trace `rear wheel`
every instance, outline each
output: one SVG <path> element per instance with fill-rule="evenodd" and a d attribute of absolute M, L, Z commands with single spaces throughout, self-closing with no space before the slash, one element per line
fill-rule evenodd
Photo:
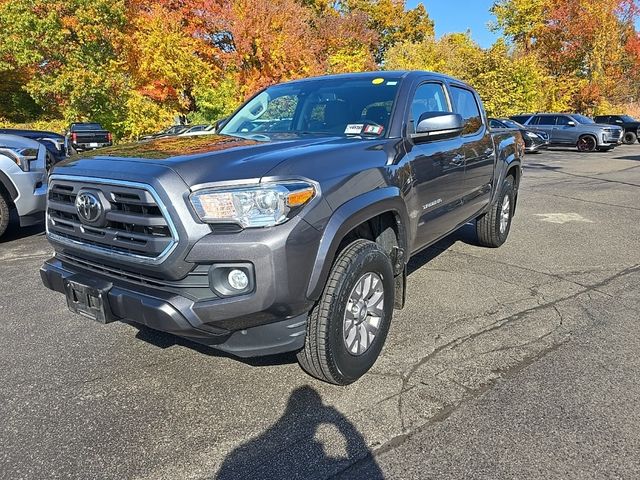
<path fill-rule="evenodd" d="M 623 137 L 623 143 L 629 145 L 636 143 L 637 139 L 637 135 L 633 132 L 626 132 Z"/>
<path fill-rule="evenodd" d="M 479 243 L 483 246 L 494 248 L 501 246 L 506 240 L 509 234 L 512 217 L 515 205 L 515 197 L 514 176 L 508 176 L 504 181 L 498 198 L 489 211 L 477 219 L 476 224 L 476 230 Z"/>
<path fill-rule="evenodd" d="M 311 375 L 321 380 L 338 385 L 347 385 L 361 377 L 373 366 L 383 347 L 391 321 L 394 301 L 394 281 L 391 260 L 378 244 L 370 241 L 359 239 L 347 246 L 339 255 L 331 271 L 321 298 L 310 314 L 304 348 L 298 354 L 298 360 L 302 368 Z"/>
<path fill-rule="evenodd" d="M 10 216 L 10 212 L 9 205 L 5 197 L 0 190 L 0 238 L 5 233 L 8 227 Z"/>
<path fill-rule="evenodd" d="M 596 150 L 597 146 L 597 142 L 596 138 L 590 135 L 585 135 L 580 137 L 577 143 L 577 149 L 582 152 L 592 152 Z"/>

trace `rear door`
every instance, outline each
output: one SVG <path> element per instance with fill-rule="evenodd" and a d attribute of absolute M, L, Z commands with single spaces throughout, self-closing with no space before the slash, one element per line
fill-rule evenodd
<path fill-rule="evenodd" d="M 529 125 L 535 126 L 536 129 L 541 130 L 547 133 L 549 137 L 551 143 L 555 143 L 553 137 L 553 132 L 555 127 L 556 121 L 556 115 L 536 115 L 529 123 Z"/>
<path fill-rule="evenodd" d="M 460 220 L 460 207 L 464 193 L 464 163 L 463 144 L 461 137 L 438 139 L 428 139 L 412 137 L 418 120 L 423 113 L 434 112 L 451 112 L 451 103 L 445 85 L 439 81 L 425 80 L 417 82 L 411 93 L 408 107 L 406 155 L 401 164 L 410 169 L 409 181 L 406 186 L 406 200 L 414 232 L 415 241 L 412 250 L 415 251 L 435 241 L 450 231 Z"/>
<path fill-rule="evenodd" d="M 480 100 L 472 90 L 464 86 L 451 84 L 450 89 L 454 111 L 462 116 L 464 120 L 464 127 L 462 135 L 462 153 L 465 159 L 464 202 L 458 217 L 458 221 L 464 221 L 479 211 L 488 204 L 490 197 L 494 171 L 495 157 L 495 148 L 492 136 L 486 124 L 486 119 L 482 112 Z"/>

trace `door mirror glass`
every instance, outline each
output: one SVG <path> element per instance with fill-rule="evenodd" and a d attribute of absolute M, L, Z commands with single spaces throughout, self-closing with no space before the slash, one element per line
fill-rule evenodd
<path fill-rule="evenodd" d="M 429 138 L 448 138 L 458 136 L 461 134 L 464 128 L 464 122 L 463 117 L 459 114 L 444 112 L 425 112 L 419 118 L 414 137 Z"/>

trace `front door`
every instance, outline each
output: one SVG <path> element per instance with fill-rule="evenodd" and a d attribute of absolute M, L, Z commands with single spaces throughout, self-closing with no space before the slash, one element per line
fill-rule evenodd
<path fill-rule="evenodd" d="M 576 135 L 576 128 L 575 121 L 568 116 L 564 115 L 558 115 L 557 118 L 552 141 L 558 144 L 575 144 L 577 140 Z"/>
<path fill-rule="evenodd" d="M 446 234 L 457 224 L 464 190 L 464 158 L 461 137 L 437 140 L 413 138 L 407 138 L 406 157 L 402 160 L 410 165 L 410 182 L 406 191 L 406 200 L 411 220 L 414 240 L 411 251 L 416 251 Z M 439 82 L 424 82 L 416 87 L 409 110 L 408 127 L 408 137 L 415 132 L 416 124 L 421 115 L 428 112 L 451 112 L 451 107 L 444 85 Z"/>

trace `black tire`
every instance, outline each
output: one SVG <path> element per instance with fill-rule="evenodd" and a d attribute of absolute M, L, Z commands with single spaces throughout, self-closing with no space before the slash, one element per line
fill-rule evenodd
<path fill-rule="evenodd" d="M 8 228 L 10 217 L 10 211 L 8 202 L 0 190 L 0 236 L 1 238 Z"/>
<path fill-rule="evenodd" d="M 377 360 L 386 339 L 392 316 L 394 301 L 394 281 L 391 260 L 379 245 L 371 241 L 359 239 L 348 245 L 340 254 L 333 265 L 321 298 L 310 314 L 308 322 L 304 348 L 297 355 L 300 366 L 310 375 L 323 381 L 338 385 L 347 385 L 355 381 L 367 372 Z M 361 353 L 355 355 L 349 351 L 344 337 L 345 313 L 349 299 L 361 279 L 369 273 L 374 273 L 381 279 L 383 290 L 383 300 L 382 313 L 377 331 L 368 348 Z"/>
<path fill-rule="evenodd" d="M 515 197 L 514 176 L 507 176 L 504 181 L 500 193 L 488 212 L 479 217 L 476 222 L 476 230 L 479 244 L 486 247 L 495 248 L 500 247 L 506 240 L 509 233 L 515 205 Z M 505 198 L 508 198 L 508 217 L 504 229 L 501 228 L 501 224 L 503 209 Z"/>
<path fill-rule="evenodd" d="M 625 132 L 623 138 L 623 143 L 629 145 L 636 143 L 638 139 L 637 135 L 633 132 Z"/>
<path fill-rule="evenodd" d="M 578 140 L 576 145 L 577 149 L 581 152 L 594 152 L 597 148 L 597 140 L 594 136 L 590 135 L 582 135 Z"/>

